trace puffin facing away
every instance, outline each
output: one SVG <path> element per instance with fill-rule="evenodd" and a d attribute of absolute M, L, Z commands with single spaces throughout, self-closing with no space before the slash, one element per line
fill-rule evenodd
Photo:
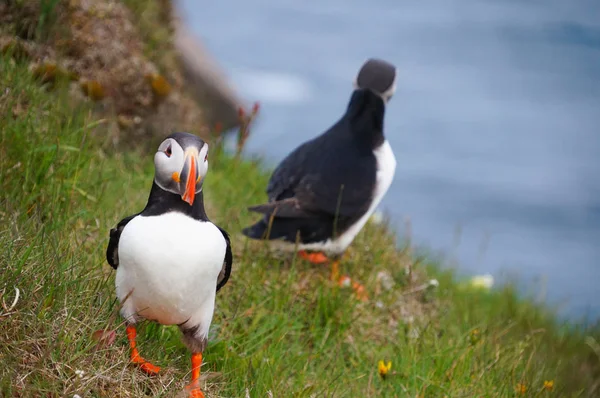
<path fill-rule="evenodd" d="M 178 325 L 182 332 L 185 344 L 192 352 L 192 381 L 188 387 L 189 397 L 205 397 L 200 388 L 199 378 L 203 352 L 207 344 L 207 338 L 214 311 L 216 292 L 225 285 L 230 275 L 232 263 L 232 253 L 228 233 L 209 221 L 204 209 L 202 185 L 208 169 L 208 146 L 203 140 L 189 133 L 174 133 L 166 138 L 160 145 L 154 157 L 155 175 L 147 205 L 140 213 L 124 218 L 111 230 L 106 255 L 108 262 L 116 271 L 116 294 L 122 305 L 121 312 L 127 323 L 127 335 L 131 349 L 131 361 L 148 374 L 156 374 L 161 370 L 141 357 L 136 347 L 136 323 L 142 319 L 152 320 L 164 325 Z"/>
<path fill-rule="evenodd" d="M 288 155 L 276 168 L 267 187 L 268 203 L 248 208 L 263 215 L 262 219 L 255 224 L 242 230 L 245 235 L 254 239 L 266 239 L 282 243 L 290 249 L 297 246 L 300 256 L 314 263 L 326 263 L 328 254 L 333 259 L 332 278 L 343 284 L 348 277 L 339 278 L 339 261 L 345 251 L 362 228 L 391 185 L 396 167 L 396 160 L 390 145 L 385 138 L 383 130 L 385 107 L 395 91 L 396 68 L 388 62 L 377 59 L 369 59 L 361 68 L 354 83 L 355 89 L 352 94 L 345 114 L 331 127 L 321 135 L 301 145 Z M 355 282 L 354 287 L 358 294 L 364 297 L 364 288 Z"/>

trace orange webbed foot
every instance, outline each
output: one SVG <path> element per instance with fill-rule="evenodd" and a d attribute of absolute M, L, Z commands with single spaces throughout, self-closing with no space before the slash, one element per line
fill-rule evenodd
<path fill-rule="evenodd" d="M 352 287 L 356 298 L 361 301 L 368 301 L 368 297 L 365 286 L 355 281 L 352 281 L 350 277 L 346 275 L 339 278 L 338 283 L 340 287 Z"/>
<path fill-rule="evenodd" d="M 204 394 L 201 390 L 198 382 L 194 382 L 187 386 L 186 389 L 188 393 L 189 398 L 205 398 Z"/>
<path fill-rule="evenodd" d="M 368 295 L 366 291 L 366 288 L 361 284 L 357 282 L 353 282 L 352 285 L 353 290 L 355 295 L 357 299 L 364 302 L 368 301 Z"/>
<path fill-rule="evenodd" d="M 144 362 L 140 362 L 136 363 L 139 365 L 140 370 L 150 376 L 154 376 L 158 374 L 160 371 L 160 367 L 157 366 L 150 363 L 146 361 L 142 361 Z"/>
<path fill-rule="evenodd" d="M 312 263 L 313 264 L 324 264 L 328 262 L 329 260 L 325 254 L 321 252 L 312 252 L 310 253 L 303 250 L 302 250 L 298 252 L 298 256 Z"/>

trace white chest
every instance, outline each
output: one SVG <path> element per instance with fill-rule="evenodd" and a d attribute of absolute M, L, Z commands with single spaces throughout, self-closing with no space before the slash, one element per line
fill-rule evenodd
<path fill-rule="evenodd" d="M 388 141 L 386 140 L 375 152 L 378 166 L 377 179 L 377 185 L 376 185 L 373 203 L 369 210 L 369 215 L 373 212 L 388 190 L 394 178 L 396 167 L 396 158 Z"/>
<path fill-rule="evenodd" d="M 116 277 L 117 295 L 122 302 L 129 294 L 127 306 L 147 319 L 153 319 L 165 324 L 181 323 L 193 316 L 208 302 L 213 304 L 218 276 L 223 264 L 226 247 L 226 242 L 222 234 L 216 226 L 209 222 L 200 222 L 177 212 L 173 212 L 162 215 L 147 217 L 137 216 L 128 223 L 122 233 L 119 243 L 119 264 Z"/>

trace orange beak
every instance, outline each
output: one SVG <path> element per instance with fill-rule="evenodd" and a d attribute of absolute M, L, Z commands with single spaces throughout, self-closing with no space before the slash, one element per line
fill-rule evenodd
<path fill-rule="evenodd" d="M 198 151 L 194 149 L 188 149 L 185 153 L 186 164 L 182 174 L 187 174 L 185 185 L 185 190 L 182 199 L 192 206 L 195 198 L 196 184 L 200 179 L 198 175 L 197 165 L 197 161 Z"/>

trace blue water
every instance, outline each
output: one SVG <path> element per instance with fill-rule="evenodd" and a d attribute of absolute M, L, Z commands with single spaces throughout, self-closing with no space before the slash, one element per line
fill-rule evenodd
<path fill-rule="evenodd" d="M 342 115 L 351 91 L 351 82 L 363 61 L 370 56 L 383 57 L 399 67 L 398 91 L 387 108 L 386 133 L 399 161 L 395 180 L 382 205 L 402 237 L 406 217 L 411 219 L 413 242 L 445 253 L 448 265 L 457 265 L 464 274 L 491 273 L 499 279 L 518 276 L 528 294 L 543 290 L 550 305 L 560 304 L 562 313 L 573 318 L 600 315 L 600 159 L 600 1 L 435 0 L 426 2 L 407 0 L 358 1 L 354 0 L 307 1 L 281 0 L 201 2 L 186 0 L 179 2 L 187 23 L 216 57 L 244 99 L 262 101 L 261 117 L 245 149 L 249 154 L 262 156 L 274 165 L 300 143 L 320 133 Z"/>

